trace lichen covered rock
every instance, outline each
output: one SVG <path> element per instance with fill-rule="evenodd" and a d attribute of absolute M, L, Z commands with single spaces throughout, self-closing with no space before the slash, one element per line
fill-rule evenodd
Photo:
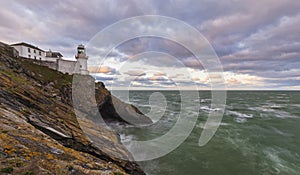
<path fill-rule="evenodd" d="M 32 61 L 20 58 L 13 58 L 4 47 L 9 47 L 4 45 L 0 46 L 0 171 L 13 171 L 10 173 L 47 174 L 112 174 L 116 173 L 127 174 L 144 174 L 138 164 L 133 161 L 131 155 L 119 141 L 119 136 L 108 128 L 97 125 L 88 117 L 77 118 L 73 107 L 72 90 L 72 76 L 63 74 L 43 66 L 32 63 Z M 112 96 L 105 88 L 103 84 L 99 83 L 94 87 L 96 95 L 91 103 L 92 110 L 87 108 L 81 111 L 82 116 L 88 116 L 93 117 L 93 110 L 97 109 L 96 112 L 103 114 L 104 118 L 114 117 L 115 112 L 105 108 L 106 105 L 111 105 Z M 93 144 L 87 136 L 91 137 L 95 136 L 102 143 L 101 147 Z M 84 126 L 90 130 L 83 132 L 79 125 Z M 91 77 L 86 77 L 88 78 L 92 81 Z"/>

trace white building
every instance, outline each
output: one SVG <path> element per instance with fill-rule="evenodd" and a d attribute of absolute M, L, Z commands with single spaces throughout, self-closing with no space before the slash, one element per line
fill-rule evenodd
<path fill-rule="evenodd" d="M 64 73 L 75 74 L 81 74 L 85 75 L 89 74 L 89 72 L 87 68 L 87 64 L 88 56 L 86 56 L 86 51 L 84 45 L 79 45 L 77 48 L 77 53 L 75 57 L 76 59 L 76 61 L 68 60 L 64 60 L 61 58 L 57 60 L 58 66 L 57 65 L 57 70 Z"/>
<path fill-rule="evenodd" d="M 52 52 L 49 48 L 49 51 L 46 51 L 45 61 L 56 62 L 57 62 L 58 59 L 62 59 L 63 55 L 59 52 Z"/>
<path fill-rule="evenodd" d="M 40 64 L 45 65 L 52 69 L 54 69 L 63 73 L 74 74 L 79 74 L 88 75 L 89 73 L 87 66 L 87 63 L 88 57 L 86 54 L 86 50 L 84 46 L 82 44 L 77 47 L 77 52 L 76 57 L 75 55 L 76 60 L 68 60 L 62 59 L 63 55 L 61 53 L 57 52 L 53 52 L 50 50 L 46 52 L 39 48 L 35 46 L 22 42 L 23 43 L 18 43 L 10 45 L 14 48 L 19 52 L 19 56 L 22 57 L 41 61 Z"/>
<path fill-rule="evenodd" d="M 10 45 L 14 48 L 19 52 L 19 56 L 22 57 L 31 59 L 40 60 L 45 60 L 45 51 L 35 46 L 31 45 L 27 43 L 21 42 L 23 43 L 18 43 Z"/>
<path fill-rule="evenodd" d="M 77 60 L 77 67 L 79 67 L 78 72 L 78 73 L 86 75 L 89 74 L 88 67 L 87 69 L 87 64 L 88 56 L 86 54 L 86 50 L 84 46 L 84 44 L 83 46 L 82 44 L 77 47 L 77 55 L 75 57 Z"/>

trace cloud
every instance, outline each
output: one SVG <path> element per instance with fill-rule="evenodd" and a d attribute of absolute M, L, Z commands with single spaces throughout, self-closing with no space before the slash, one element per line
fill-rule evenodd
<path fill-rule="evenodd" d="M 226 85 L 226 86 L 230 87 L 231 86 L 250 86 L 263 87 L 264 85 L 264 79 L 260 77 L 247 74 L 238 74 L 230 72 L 224 72 L 224 77 Z"/>
<path fill-rule="evenodd" d="M 112 77 L 107 77 L 96 75 L 94 75 L 94 77 L 96 80 L 97 81 L 108 82 L 106 81 L 114 80 L 114 78 Z"/>
<path fill-rule="evenodd" d="M 155 75 L 153 76 L 166 76 L 166 73 L 162 72 L 158 72 L 153 74 Z"/>
<path fill-rule="evenodd" d="M 0 1 L 1 10 L 0 15 L 1 26 L 0 27 L 1 41 L 9 43 L 24 41 L 36 45 L 45 50 L 49 49 L 62 52 L 65 58 L 74 58 L 77 44 L 86 44 L 97 33 L 106 27 L 122 19 L 139 15 L 152 14 L 167 16 L 179 19 L 196 28 L 209 40 L 219 57 L 225 71 L 230 78 L 226 80 L 229 86 L 238 87 L 239 84 L 249 85 L 253 82 L 266 87 L 299 87 L 299 82 L 296 78 L 300 76 L 300 28 L 300 1 L 292 0 L 275 1 L 271 0 L 263 0 L 256 2 L 249 0 L 242 1 L 192 0 L 168 0 L 164 1 L 156 0 L 102 1 L 92 0 L 87 2 L 78 0 L 54 1 L 42 1 L 24 0 L 22 1 Z M 102 58 L 93 62 L 89 62 L 91 72 L 96 72 L 108 75 L 118 75 L 119 68 L 125 63 L 131 64 L 130 60 L 137 54 L 150 51 L 155 51 L 172 55 L 174 60 L 165 56 L 146 58 L 139 64 L 144 64 L 143 71 L 147 72 L 153 65 L 163 70 L 171 66 L 179 75 L 182 67 L 200 71 L 204 69 L 188 50 L 175 41 L 153 37 L 139 38 L 128 41 L 113 49 L 106 59 L 106 63 L 98 70 L 92 66 L 99 67 L 98 63 Z M 157 75 L 134 72 L 127 72 L 126 76 L 152 76 L 163 77 L 166 75 Z M 195 71 L 194 80 L 198 83 L 209 83 L 203 77 L 197 78 L 200 74 Z M 115 33 L 116 37 L 135 30 L 142 30 L 142 28 L 130 28 L 122 33 Z M 179 38 L 186 38 L 187 33 L 183 33 Z M 94 53 L 90 50 L 88 54 L 93 57 Z M 159 80 L 151 85 L 156 87 Z M 174 79 L 181 77 L 173 74 Z M 177 26 L 168 27 L 172 29 Z M 106 48 L 97 48 L 101 50 Z M 162 83 L 167 81 L 159 81 Z"/>
<path fill-rule="evenodd" d="M 143 71 L 141 70 L 130 70 L 126 72 L 123 73 L 130 76 L 143 76 L 147 74 Z"/>
<path fill-rule="evenodd" d="M 91 74 L 92 73 L 96 73 L 111 74 L 115 74 L 116 72 L 117 71 L 113 68 L 107 66 L 95 67 L 92 66 L 88 67 L 88 68 Z"/>

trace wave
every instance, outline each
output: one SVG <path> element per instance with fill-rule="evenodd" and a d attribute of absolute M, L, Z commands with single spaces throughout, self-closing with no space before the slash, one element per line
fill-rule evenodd
<path fill-rule="evenodd" d="M 289 106 L 298 107 L 300 108 L 300 104 L 292 104 Z"/>
<path fill-rule="evenodd" d="M 271 127 L 272 130 L 276 133 L 280 135 L 288 137 L 293 136 L 292 134 L 286 133 L 274 127 Z"/>
<path fill-rule="evenodd" d="M 286 107 L 286 105 L 280 104 L 270 103 L 266 103 L 268 104 L 261 106 L 264 108 L 276 109 L 280 109 Z"/>
<path fill-rule="evenodd" d="M 200 109 L 201 110 L 205 112 L 209 112 L 208 113 L 212 111 L 219 111 L 222 109 L 216 108 L 211 108 L 207 106 L 201 106 Z"/>
<path fill-rule="evenodd" d="M 210 99 L 200 99 L 201 104 L 202 103 L 209 102 L 212 100 Z"/>
<path fill-rule="evenodd" d="M 268 117 L 285 118 L 298 118 L 298 117 L 293 115 L 288 112 L 280 110 L 278 109 L 280 108 L 272 108 L 269 106 L 263 106 L 261 107 L 253 107 L 247 108 L 250 110 L 259 111 L 267 113 L 268 114 L 262 114 L 260 115 L 264 117 Z"/>
<path fill-rule="evenodd" d="M 225 114 L 231 116 L 235 116 L 234 121 L 238 123 L 246 123 L 247 121 L 247 119 L 253 118 L 253 114 L 246 114 L 235 111 L 233 111 L 227 110 Z"/>
<path fill-rule="evenodd" d="M 268 112 L 272 112 L 276 110 L 266 107 L 250 107 L 248 109 L 250 110 L 257 111 Z"/>
<path fill-rule="evenodd" d="M 276 111 L 275 113 L 275 117 L 284 119 L 285 118 L 298 118 L 298 117 L 293 115 L 288 112 L 284 111 Z"/>
<path fill-rule="evenodd" d="M 295 166 L 289 162 L 282 158 L 282 156 L 279 156 L 283 154 L 291 159 L 297 159 L 298 156 L 295 157 L 295 154 L 285 149 L 279 148 L 275 148 L 267 147 L 262 151 L 265 156 L 270 162 L 265 162 L 270 165 L 267 166 L 270 167 L 274 170 L 272 171 L 276 171 L 275 174 L 298 174 L 299 172 L 299 167 Z"/>
<path fill-rule="evenodd" d="M 221 122 L 223 123 L 218 124 L 220 123 L 210 123 L 211 128 L 212 127 L 215 126 L 219 126 L 217 125 L 222 126 L 227 126 L 231 124 L 225 123 Z M 195 126 L 195 127 L 203 129 L 208 129 L 205 125 L 205 123 L 200 123 Z"/>
<path fill-rule="evenodd" d="M 225 112 L 229 115 L 233 115 L 238 117 L 239 118 L 253 118 L 253 114 L 245 114 L 235 111 L 227 111 Z"/>
<path fill-rule="evenodd" d="M 238 117 L 234 119 L 237 123 L 243 123 L 247 122 L 247 119 L 245 118 L 240 118 Z"/>

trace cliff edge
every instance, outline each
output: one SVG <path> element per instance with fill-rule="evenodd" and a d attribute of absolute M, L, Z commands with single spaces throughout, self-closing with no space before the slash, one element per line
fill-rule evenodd
<path fill-rule="evenodd" d="M 136 162 L 126 160 L 133 160 L 130 154 L 122 144 L 120 144 L 118 135 L 105 127 L 100 127 L 95 125 L 92 120 L 79 121 L 74 112 L 72 94 L 72 75 L 66 75 L 39 64 L 38 61 L 12 57 L 11 49 L 7 44 L 0 43 L 0 172 L 14 174 L 113 174 L 117 175 L 124 174 L 131 174 L 136 175 L 145 174 Z M 130 123 L 135 120 L 142 124 L 152 124 L 151 120 L 142 114 L 138 109 L 131 105 L 124 103 L 113 97 L 105 87 L 103 83 L 100 82 L 95 85 L 95 97 L 97 108 L 105 120 L 110 121 L 116 121 Z M 85 135 L 81 129 L 78 122 L 82 122 L 87 128 L 92 128 L 91 133 L 97 135 L 97 137 L 103 145 L 99 146 L 95 146 Z M 86 76 L 85 78 L 92 82 L 94 81 L 92 77 Z M 129 121 L 122 119 L 123 114 Z M 90 111 L 86 108 L 84 112 Z M 122 160 L 116 157 L 122 157 Z"/>

